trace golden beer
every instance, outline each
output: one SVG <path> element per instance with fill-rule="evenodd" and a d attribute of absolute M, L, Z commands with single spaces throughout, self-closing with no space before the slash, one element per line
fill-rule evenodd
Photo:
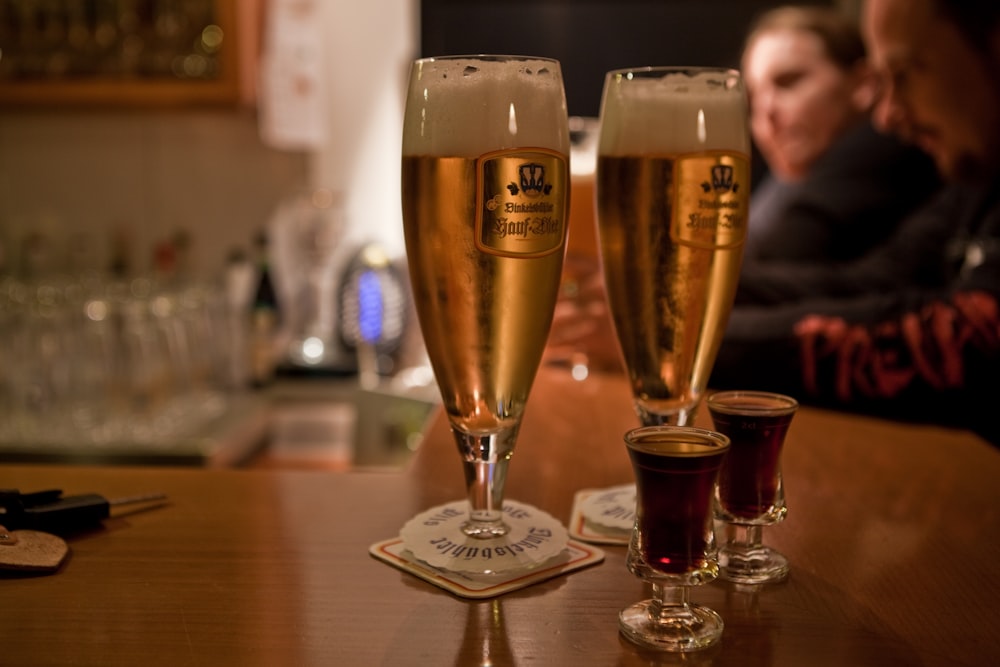
<path fill-rule="evenodd" d="M 410 275 L 418 316 L 427 350 L 463 461 L 471 513 L 463 531 L 473 537 L 492 538 L 508 531 L 501 518 L 504 481 L 525 405 L 549 332 L 560 281 L 565 244 L 570 181 L 568 172 L 569 132 L 559 63 L 553 60 L 499 56 L 476 56 L 419 60 L 412 67 L 404 120 L 402 174 L 403 222 Z"/>
<path fill-rule="evenodd" d="M 558 289 L 563 257 L 562 248 L 536 256 L 501 255 L 477 248 L 473 222 L 476 197 L 476 159 L 456 157 L 407 156 L 403 158 L 402 187 L 408 261 L 421 328 L 446 410 L 453 424 L 467 433 L 481 434 L 515 426 L 520 420 L 547 339 Z"/>
<path fill-rule="evenodd" d="M 633 390 L 637 411 L 645 425 L 688 422 L 705 390 L 734 299 L 746 230 L 749 187 L 749 147 L 744 96 L 736 73 L 723 70 L 671 70 L 661 68 L 609 74 L 602 104 L 601 137 L 598 150 L 597 193 L 601 256 L 612 317 Z"/>

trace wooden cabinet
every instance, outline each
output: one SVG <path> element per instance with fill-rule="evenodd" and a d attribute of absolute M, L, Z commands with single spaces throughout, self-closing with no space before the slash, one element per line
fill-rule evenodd
<path fill-rule="evenodd" d="M 238 33 L 238 0 L 74 0 L 68 3 L 55 0 L 0 0 L 0 110 L 29 106 L 53 108 L 66 107 L 147 107 L 236 104 L 240 98 L 240 39 L 249 37 Z"/>

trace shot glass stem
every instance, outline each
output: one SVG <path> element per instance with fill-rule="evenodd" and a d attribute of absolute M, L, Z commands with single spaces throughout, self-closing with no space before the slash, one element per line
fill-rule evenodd
<path fill-rule="evenodd" d="M 668 586 L 652 583 L 652 603 L 650 607 L 651 618 L 658 622 L 675 622 L 678 615 L 683 616 L 690 606 L 687 586 Z"/>
<path fill-rule="evenodd" d="M 688 586 L 664 586 L 653 582 L 652 598 L 623 609 L 619 617 L 619 627 L 629 639 L 640 645 L 661 650 L 684 652 L 698 650 L 716 643 L 722 635 L 725 623 L 716 612 L 703 606 L 688 603 Z"/>
<path fill-rule="evenodd" d="M 762 547 L 762 525 L 758 524 L 727 523 L 727 544 L 734 550 L 752 552 Z"/>
<path fill-rule="evenodd" d="M 762 544 L 762 525 L 756 524 L 728 523 L 726 530 L 726 541 L 722 546 L 719 553 L 722 579 L 744 584 L 761 584 L 780 581 L 787 577 L 789 570 L 787 559 L 777 551 Z"/>

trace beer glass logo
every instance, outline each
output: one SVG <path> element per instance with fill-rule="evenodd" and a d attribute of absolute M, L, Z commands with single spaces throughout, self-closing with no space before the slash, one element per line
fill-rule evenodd
<path fill-rule="evenodd" d="M 564 154 L 541 148 L 534 148 L 529 150 L 502 150 L 485 154 L 477 160 L 477 181 L 476 245 L 479 250 L 493 254 L 514 257 L 539 257 L 556 251 L 562 247 L 565 239 L 568 191 L 568 165 Z"/>
<path fill-rule="evenodd" d="M 734 183 L 734 170 L 732 166 L 720 164 L 712 167 L 710 177 L 712 181 L 706 181 L 701 184 L 703 191 L 707 193 L 713 191 L 718 193 L 731 192 L 736 193 L 739 189 L 739 183 Z"/>
<path fill-rule="evenodd" d="M 675 200 L 671 224 L 671 237 L 675 242 L 699 248 L 714 249 L 739 247 L 745 240 L 748 202 L 749 160 L 743 155 L 719 151 L 681 156 L 674 163 Z"/>
<path fill-rule="evenodd" d="M 511 194 L 516 196 L 520 191 L 526 196 L 533 198 L 544 194 L 547 195 L 552 191 L 552 185 L 546 182 L 544 165 L 537 163 L 524 163 L 519 166 L 518 170 L 519 180 L 519 184 L 512 182 L 508 184 L 507 188 Z"/>

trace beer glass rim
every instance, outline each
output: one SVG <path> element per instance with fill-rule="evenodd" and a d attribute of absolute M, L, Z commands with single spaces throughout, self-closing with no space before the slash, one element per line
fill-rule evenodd
<path fill-rule="evenodd" d="M 773 416 L 789 414 L 795 412 L 799 406 L 798 401 L 790 396 L 774 392 L 751 390 L 727 390 L 713 393 L 707 397 L 706 402 L 710 410 L 726 414 L 737 415 L 742 414 L 762 416 Z M 770 404 L 731 406 L 725 401 L 742 398 L 755 398 L 770 402 Z"/>
<path fill-rule="evenodd" d="M 741 76 L 740 70 L 731 67 L 717 66 L 688 66 L 666 65 L 656 65 L 652 66 L 636 66 L 612 69 L 606 73 L 610 76 L 617 75 L 627 75 L 631 74 L 643 77 L 649 77 L 664 74 L 687 74 L 691 76 L 707 73 L 719 73 L 729 75 Z"/>
<path fill-rule="evenodd" d="M 518 54 L 492 54 L 481 53 L 477 54 L 464 54 L 421 57 L 413 61 L 417 64 L 444 61 L 471 60 L 476 60 L 486 62 L 515 62 L 538 61 L 546 62 L 560 65 L 560 61 L 554 58 L 546 56 L 537 56 Z"/>
<path fill-rule="evenodd" d="M 697 443 L 707 445 L 713 448 L 710 452 L 672 452 L 668 456 L 679 457 L 694 457 L 703 456 L 720 451 L 728 450 L 730 446 L 730 438 L 725 434 L 712 430 L 690 426 L 668 425 L 653 425 L 633 428 L 625 433 L 624 438 L 627 448 L 635 450 L 644 450 L 640 442 L 644 436 L 658 434 L 669 434 L 697 441 Z"/>

